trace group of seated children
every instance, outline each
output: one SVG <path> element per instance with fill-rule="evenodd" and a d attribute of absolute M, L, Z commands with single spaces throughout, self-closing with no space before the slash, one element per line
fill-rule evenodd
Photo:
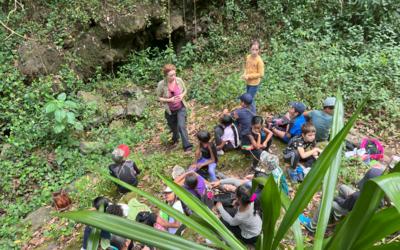
<path fill-rule="evenodd" d="M 219 118 L 219 123 L 215 128 L 215 145 L 208 131 L 201 130 L 197 133 L 198 145 L 195 155 L 195 161 L 186 171 L 181 167 L 175 166 L 172 174 L 174 181 L 187 190 L 201 201 L 206 194 L 210 198 L 209 191 L 214 188 L 233 193 L 235 198 L 231 204 L 236 210 L 217 201 L 216 206 L 221 216 L 222 223 L 239 239 L 246 243 L 255 243 L 261 231 L 262 223 L 262 214 L 260 202 L 263 185 L 258 184 L 254 194 L 250 195 L 253 178 L 263 177 L 267 178 L 271 173 L 280 190 L 288 196 L 289 190 L 285 175 L 279 165 L 278 157 L 268 152 L 272 142 L 273 135 L 281 138 L 288 145 L 283 151 L 284 159 L 290 162 L 289 178 L 296 183 L 303 180 L 305 174 L 312 166 L 322 151 L 316 147 L 316 142 L 328 139 L 330 126 L 336 98 L 329 98 L 325 100 L 322 111 L 305 112 L 305 106 L 301 103 L 290 102 L 291 107 L 287 113 L 281 117 L 265 120 L 256 114 L 256 108 L 250 93 L 239 96 L 240 106 L 233 108 L 230 112 L 226 109 Z M 253 159 L 251 169 L 254 174 L 247 176 L 243 179 L 229 178 L 220 172 L 218 181 L 215 172 L 219 156 L 223 155 L 225 151 L 237 149 L 240 145 L 243 154 L 252 155 Z M 114 163 L 109 165 L 109 171 L 111 175 L 133 186 L 137 187 L 139 170 L 134 161 L 126 159 L 130 151 L 126 145 L 121 145 L 111 153 Z M 335 197 L 332 212 L 337 219 L 338 213 L 345 215 L 350 211 L 358 194 L 346 186 L 342 185 L 339 190 L 340 197 Z M 180 226 L 180 222 L 169 216 L 163 217 L 152 214 L 145 224 L 152 226 L 156 225 L 174 234 Z M 131 240 L 101 231 L 101 238 L 110 239 L 110 249 L 133 249 Z M 120 204 L 112 205 L 104 198 L 94 200 L 94 210 L 98 210 L 102 202 L 106 212 L 119 216 L 126 216 L 127 208 Z M 171 190 L 168 186 L 163 192 L 168 204 L 182 213 L 188 214 L 188 209 Z M 309 230 L 314 230 L 318 219 L 318 211 L 312 220 L 300 215 L 300 221 Z M 204 167 L 208 167 L 209 182 L 197 172 Z M 364 181 L 380 174 L 373 172 L 369 172 L 359 184 L 360 190 Z M 87 240 L 91 228 L 87 225 L 84 236 L 84 249 L 86 248 Z M 118 191 L 122 194 L 131 191 L 117 184 Z M 142 249 L 154 249 L 150 246 L 142 245 Z"/>

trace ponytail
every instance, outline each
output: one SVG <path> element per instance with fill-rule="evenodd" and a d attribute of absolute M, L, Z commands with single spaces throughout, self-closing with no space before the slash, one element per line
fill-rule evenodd
<path fill-rule="evenodd" d="M 256 216 L 257 214 L 261 216 L 261 207 L 260 200 L 257 198 L 253 200 L 255 201 L 251 201 L 250 188 L 250 187 L 243 184 L 236 189 L 236 195 L 242 204 L 246 205 L 252 202 L 254 203 L 254 211 L 253 216 Z"/>
<path fill-rule="evenodd" d="M 212 151 L 213 156 L 214 154 L 215 164 L 219 163 L 218 162 L 218 157 L 216 145 L 212 142 L 210 142 L 210 146 Z"/>
<path fill-rule="evenodd" d="M 236 126 L 233 124 L 231 124 L 231 128 L 233 132 L 234 136 L 234 140 L 235 144 L 234 146 L 237 147 L 239 146 L 239 142 L 238 133 Z"/>

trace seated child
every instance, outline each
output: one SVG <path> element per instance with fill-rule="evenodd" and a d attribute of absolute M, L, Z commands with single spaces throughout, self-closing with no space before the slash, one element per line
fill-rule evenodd
<path fill-rule="evenodd" d="M 200 130 L 197 134 L 197 136 L 199 143 L 195 153 L 195 163 L 189 167 L 188 171 L 192 171 L 192 170 L 196 172 L 203 167 L 208 166 L 208 171 L 210 178 L 211 183 L 216 180 L 215 171 L 218 161 L 217 150 L 215 144 L 212 142 L 210 142 L 211 136 L 209 132 L 205 130 Z M 201 151 L 201 157 L 199 160 L 200 153 Z"/>
<path fill-rule="evenodd" d="M 167 203 L 177 210 L 184 214 L 182 203 L 169 187 L 167 187 L 164 191 L 160 192 L 165 194 Z M 175 220 L 173 217 L 169 216 L 168 222 L 162 218 L 161 217 L 157 217 L 157 221 L 156 222 L 162 226 L 168 228 L 168 232 L 172 234 L 175 234 L 181 223 L 180 222 Z M 183 230 L 182 233 L 183 235 Z"/>
<path fill-rule="evenodd" d="M 276 127 L 272 127 L 272 131 L 286 143 L 290 143 L 289 142 L 293 137 L 301 134 L 300 128 L 302 124 L 306 123 L 306 121 L 303 115 L 302 115 L 305 110 L 305 108 L 304 104 L 299 102 L 297 103 L 290 102 L 291 107 L 292 106 L 289 110 L 289 114 L 291 118 L 290 117 L 289 126 L 288 125 L 287 128 L 286 132 L 278 130 Z"/>
<path fill-rule="evenodd" d="M 382 175 L 383 171 L 379 169 L 371 168 L 373 169 L 368 170 L 364 177 L 360 181 L 358 184 L 358 189 L 361 191 L 355 191 L 351 189 L 351 188 L 344 184 L 339 187 L 339 197 L 335 196 L 334 199 L 331 212 L 335 219 L 335 220 L 339 220 L 341 215 L 347 215 L 353 208 L 362 190 L 362 188 L 365 182 L 366 181 Z M 310 219 L 301 214 L 300 213 L 299 220 L 300 218 L 300 223 L 310 231 L 315 233 L 318 221 L 320 209 L 318 208 L 313 218 L 314 219 Z M 379 207 L 384 206 L 384 199 L 382 199 Z"/>
<path fill-rule="evenodd" d="M 332 120 L 332 116 L 334 112 L 334 108 L 336 99 L 337 98 L 331 97 L 325 100 L 323 104 L 323 110 L 310 111 L 303 113 L 304 116 L 306 120 L 314 125 L 316 129 L 316 136 L 315 138 L 317 142 L 328 140 L 330 135 L 329 132 L 331 126 Z"/>
<path fill-rule="evenodd" d="M 250 195 L 250 187 L 244 185 L 240 185 L 236 190 L 236 198 L 239 202 L 239 206 L 237 210 L 232 209 L 228 208 L 224 208 L 221 202 L 217 202 L 216 205 L 221 215 L 220 221 L 239 239 L 248 244 L 252 244 L 256 243 L 259 235 L 260 235 L 262 227 L 262 221 L 260 215 L 260 211 L 261 207 L 260 204 L 259 199 L 256 199 L 256 194 Z"/>
<path fill-rule="evenodd" d="M 191 193 L 200 200 L 206 188 L 204 179 L 199 175 L 193 171 L 192 171 L 182 174 L 173 181 L 180 185 Z"/>
<path fill-rule="evenodd" d="M 316 147 L 315 134 L 316 130 L 314 126 L 310 123 L 306 123 L 301 126 L 301 135 L 296 136 L 292 139 L 284 150 L 283 149 L 284 159 L 289 161 L 292 169 L 288 170 L 290 179 L 292 182 L 296 183 L 303 180 L 303 169 L 305 168 L 312 167 L 322 150 Z M 301 166 L 297 166 L 300 160 L 307 161 Z M 309 146 L 312 150 L 305 151 Z"/>
<path fill-rule="evenodd" d="M 271 146 L 273 133 L 269 130 L 263 126 L 263 119 L 259 116 L 254 116 L 251 121 L 251 127 L 250 127 L 242 132 L 242 140 L 241 144 L 243 153 L 249 155 L 253 155 L 253 163 L 250 168 L 253 173 L 259 162 L 260 156 L 263 151 L 268 151 L 269 147 Z M 267 133 L 266 136 L 263 132 Z"/>
<path fill-rule="evenodd" d="M 135 187 L 138 185 L 138 179 L 137 174 L 140 174 L 141 171 L 139 170 L 134 161 L 130 160 L 125 160 L 129 153 L 129 148 L 125 145 L 121 145 L 112 152 L 112 159 L 115 163 L 109 165 L 109 171 L 110 175 L 123 181 Z M 116 184 L 117 188 L 120 193 L 125 193 L 130 192 L 130 190 L 121 186 L 121 185 Z"/>
<path fill-rule="evenodd" d="M 217 152 L 218 155 L 223 155 L 224 153 L 223 149 L 227 151 L 232 150 L 238 147 L 239 145 L 239 137 L 238 130 L 234 124 L 233 125 L 233 120 L 231 116 L 227 114 L 222 114 L 220 118 L 219 117 L 219 122 L 220 124 L 215 126 L 215 131 L 214 129 Z"/>
<path fill-rule="evenodd" d="M 110 205 L 107 199 L 103 197 L 99 197 L 94 200 L 93 205 L 97 211 L 100 207 L 103 202 L 104 202 L 104 212 L 110 214 L 122 217 L 123 215 L 123 209 L 118 205 Z M 87 242 L 89 235 L 91 231 L 91 227 L 90 226 L 86 226 L 84 233 L 83 248 L 82 246 L 81 250 L 86 250 L 87 246 Z M 106 239 L 110 239 L 111 236 L 110 233 L 106 232 L 102 230 L 100 236 L 101 237 Z"/>

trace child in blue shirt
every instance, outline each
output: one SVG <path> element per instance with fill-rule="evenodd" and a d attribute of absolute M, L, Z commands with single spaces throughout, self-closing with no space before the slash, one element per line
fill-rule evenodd
<path fill-rule="evenodd" d="M 274 127 L 272 128 L 272 132 L 277 136 L 281 138 L 285 143 L 289 143 L 289 142 L 294 136 L 301 135 L 301 127 L 306 121 L 303 115 L 304 110 L 305 112 L 305 107 L 303 103 L 299 102 L 298 103 L 290 102 L 291 107 L 289 110 L 290 120 L 286 132 L 282 131 L 279 130 Z"/>

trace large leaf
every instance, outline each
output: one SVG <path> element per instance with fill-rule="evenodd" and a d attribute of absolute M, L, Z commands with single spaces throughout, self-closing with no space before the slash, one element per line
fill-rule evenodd
<path fill-rule="evenodd" d="M 66 117 L 67 115 L 67 122 L 74 125 L 75 123 L 75 116 L 73 112 L 67 112 Z"/>
<path fill-rule="evenodd" d="M 297 249 L 303 249 L 303 239 L 301 227 L 299 219 L 298 219 L 293 223 L 292 228 L 293 232 L 296 243 Z M 291 204 L 291 200 L 290 199 L 285 193 L 280 191 L 279 193 L 280 195 L 281 203 L 286 211 L 288 210 Z M 258 183 L 264 186 L 266 185 L 267 179 L 263 177 L 259 177 L 257 178 L 253 178 L 253 182 L 251 192 L 252 195 L 257 187 L 256 183 Z"/>
<path fill-rule="evenodd" d="M 60 93 L 62 94 L 58 95 L 57 99 L 61 101 L 65 101 L 66 97 L 66 94 L 64 93 Z"/>
<path fill-rule="evenodd" d="M 205 250 L 209 249 L 194 242 L 188 240 L 180 236 L 174 235 L 152 227 L 117 216 L 104 213 L 100 213 L 96 211 L 74 211 L 62 213 L 52 214 L 52 216 L 63 217 L 103 230 L 116 235 L 158 248 L 169 250 L 173 250 L 180 249 L 185 250 L 189 249 L 198 250 Z"/>
<path fill-rule="evenodd" d="M 194 196 L 188 191 L 172 181 L 159 174 L 158 174 L 161 179 L 166 183 L 183 202 L 197 214 L 201 217 L 212 227 L 218 232 L 218 236 L 220 236 L 228 245 L 234 249 L 246 249 L 240 242 L 222 223 L 208 207 L 204 205 L 201 201 Z M 206 237 L 210 240 L 222 248 L 226 248 L 226 245 L 221 242 L 219 245 L 220 239 L 216 243 L 213 239 Z"/>
<path fill-rule="evenodd" d="M 362 235 L 358 239 L 352 250 L 360 250 L 367 249 L 375 244 L 375 243 L 391 234 L 396 232 L 400 230 L 400 214 L 398 210 L 394 207 L 390 207 L 383 210 L 373 215 L 373 216 L 363 231 Z"/>
<path fill-rule="evenodd" d="M 317 228 L 314 244 L 314 249 L 319 250 L 322 248 L 325 233 L 328 223 L 331 212 L 333 201 L 334 195 L 336 188 L 337 179 L 342 159 L 342 147 L 339 147 L 335 158 L 333 162 L 329 168 L 326 174 L 323 182 L 323 186 L 322 197 L 320 207 L 320 211 Z M 344 125 L 344 115 L 343 100 L 341 94 L 340 89 L 338 89 L 337 94 L 335 105 L 334 113 L 332 121 L 331 130 L 330 136 L 331 140 L 337 135 Z"/>
<path fill-rule="evenodd" d="M 55 119 L 60 123 L 62 123 L 63 120 L 66 116 L 66 111 L 63 109 L 57 109 L 55 112 Z"/>
<path fill-rule="evenodd" d="M 389 173 L 389 174 L 371 179 L 366 181 L 351 213 L 346 216 L 348 219 L 340 224 L 344 223 L 339 230 L 336 230 L 332 238 L 325 247 L 324 249 L 342 249 L 340 250 L 352 249 L 376 211 L 385 193 L 387 194 L 394 204 L 399 213 L 400 211 L 400 172 Z"/>
<path fill-rule="evenodd" d="M 373 246 L 367 249 L 370 250 L 396 250 L 400 249 L 400 242 L 391 242 L 393 243 L 379 245 L 377 246 Z"/>
<path fill-rule="evenodd" d="M 267 182 L 262 191 L 261 195 L 261 199 L 260 199 L 263 212 L 263 222 L 262 224 L 263 234 L 268 237 L 264 237 L 263 244 L 263 249 L 270 250 L 272 245 L 273 237 L 275 230 L 275 225 L 280 215 L 281 207 L 281 201 L 279 197 L 279 190 L 272 174 L 270 174 L 268 178 Z M 257 182 L 254 177 L 252 186 L 257 186 Z"/>
<path fill-rule="evenodd" d="M 101 230 L 97 228 L 93 227 L 89 235 L 87 242 L 87 250 L 97 250 L 99 243 Z M 103 201 L 100 207 L 98 212 L 101 213 L 105 212 L 104 211 L 104 203 Z"/>
<path fill-rule="evenodd" d="M 57 133 L 59 133 L 63 131 L 65 127 L 65 126 L 63 123 L 59 123 L 57 122 L 54 127 L 54 131 Z"/>
<path fill-rule="evenodd" d="M 53 102 L 54 103 L 49 103 L 46 107 L 46 113 L 50 113 L 55 111 L 57 107 L 57 104 Z"/>
<path fill-rule="evenodd" d="M 64 103 L 66 107 L 71 108 L 77 108 L 77 104 L 75 102 L 69 101 L 65 101 L 65 103 Z"/>
<path fill-rule="evenodd" d="M 224 249 L 231 249 L 224 244 L 206 228 L 192 219 L 173 208 L 157 198 L 149 194 L 144 191 L 130 185 L 118 179 L 113 177 L 97 168 L 98 167 L 93 167 L 96 171 L 110 180 L 138 194 L 146 198 L 155 205 L 159 208 L 164 211 L 175 219 L 186 225 Z M 171 190 L 173 188 L 170 186 Z M 183 189 L 186 191 L 188 190 Z"/>
<path fill-rule="evenodd" d="M 275 249 L 284 236 L 286 232 L 297 219 L 299 215 L 310 201 L 320 185 L 328 168 L 332 163 L 336 156 L 337 152 L 342 145 L 342 142 L 353 125 L 357 117 L 368 98 L 368 96 L 362 103 L 353 116 L 349 120 L 343 129 L 339 132 L 335 138 L 333 138 L 314 164 L 312 168 L 299 188 L 293 200 L 289 209 L 284 217 L 273 242 L 273 249 Z"/>

